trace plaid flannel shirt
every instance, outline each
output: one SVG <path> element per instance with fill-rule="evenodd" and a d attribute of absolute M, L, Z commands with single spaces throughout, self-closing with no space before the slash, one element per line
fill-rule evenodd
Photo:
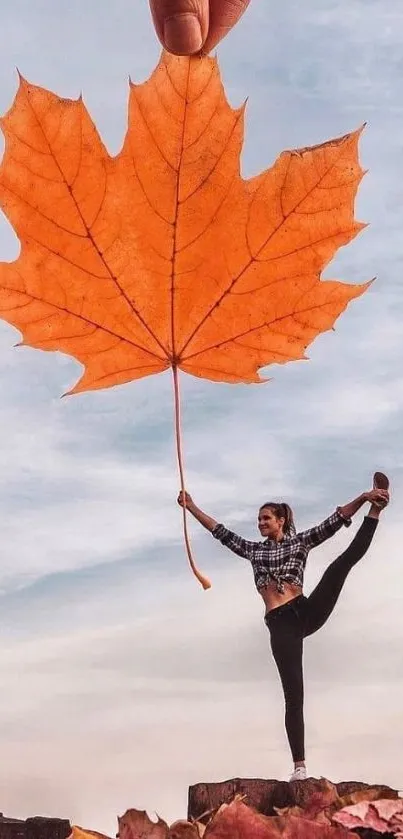
<path fill-rule="evenodd" d="M 211 534 L 233 552 L 251 562 L 256 586 L 258 590 L 273 580 L 277 583 L 277 589 L 280 593 L 284 593 L 284 583 L 288 582 L 299 586 L 303 586 L 303 576 L 308 554 L 311 549 L 319 545 L 334 535 L 343 525 L 348 527 L 351 523 L 351 519 L 344 518 L 338 508 L 334 513 L 320 524 L 303 532 L 286 534 L 280 542 L 270 539 L 260 542 L 255 542 L 246 540 L 229 530 L 222 524 L 218 524 Z"/>

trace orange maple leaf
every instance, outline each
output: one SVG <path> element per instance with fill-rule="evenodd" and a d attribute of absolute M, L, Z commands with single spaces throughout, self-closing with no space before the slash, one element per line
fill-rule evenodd
<path fill-rule="evenodd" d="M 76 358 L 84 367 L 83 376 L 70 393 L 109 387 L 172 368 L 174 378 L 178 454 L 182 491 L 184 486 L 180 444 L 178 370 L 220 382 L 260 382 L 260 367 L 304 358 L 305 349 L 320 332 L 330 329 L 350 300 L 361 295 L 367 286 L 320 280 L 321 273 L 339 247 L 349 242 L 363 226 L 354 220 L 354 198 L 363 173 L 358 162 L 358 131 L 317 147 L 282 153 L 272 168 L 246 181 L 240 175 L 244 109 L 233 110 L 227 103 L 215 59 L 180 58 L 164 54 L 150 79 L 139 86 L 131 84 L 128 129 L 121 152 L 114 159 L 108 154 L 83 103 L 60 98 L 21 79 L 15 101 L 2 122 L 6 149 L 0 172 L 0 205 L 22 242 L 18 260 L 0 265 L 0 316 L 22 332 L 23 343 L 42 350 L 62 351 Z M 206 589 L 210 585 L 195 568 L 188 543 L 184 508 L 185 539 L 192 568 Z"/>

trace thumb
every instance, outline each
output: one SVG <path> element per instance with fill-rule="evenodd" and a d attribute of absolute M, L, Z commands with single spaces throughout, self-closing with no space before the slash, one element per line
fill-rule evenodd
<path fill-rule="evenodd" d="M 149 0 L 154 24 L 158 37 L 162 44 L 169 52 L 179 55 L 189 55 L 199 52 L 207 37 L 209 26 L 209 0 Z"/>

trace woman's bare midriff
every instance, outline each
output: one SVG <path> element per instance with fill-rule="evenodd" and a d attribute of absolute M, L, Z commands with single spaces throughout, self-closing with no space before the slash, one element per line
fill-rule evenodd
<path fill-rule="evenodd" d="M 301 595 L 302 593 L 302 587 L 294 584 L 284 582 L 284 593 L 280 593 L 277 589 L 277 584 L 273 581 L 258 590 L 263 599 L 266 606 L 266 614 L 273 609 L 278 607 Z"/>

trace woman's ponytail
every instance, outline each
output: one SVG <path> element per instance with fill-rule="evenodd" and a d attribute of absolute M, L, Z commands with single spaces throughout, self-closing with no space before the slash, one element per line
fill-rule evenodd
<path fill-rule="evenodd" d="M 285 534 L 295 535 L 296 531 L 293 512 L 290 506 L 286 503 L 282 503 L 281 506 L 284 511 L 284 517 L 285 521 L 283 529 Z"/>

